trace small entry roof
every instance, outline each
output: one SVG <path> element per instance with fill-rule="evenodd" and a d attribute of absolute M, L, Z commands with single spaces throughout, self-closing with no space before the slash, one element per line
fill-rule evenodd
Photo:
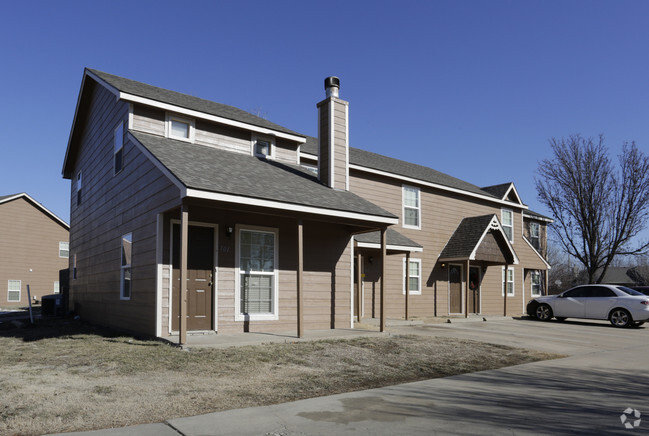
<path fill-rule="evenodd" d="M 460 223 L 440 254 L 439 261 L 454 261 L 467 260 L 488 262 L 498 264 L 519 264 L 519 259 L 495 214 L 464 218 Z"/>

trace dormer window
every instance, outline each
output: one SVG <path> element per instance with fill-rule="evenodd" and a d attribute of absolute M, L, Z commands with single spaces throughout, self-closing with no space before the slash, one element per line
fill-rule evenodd
<path fill-rule="evenodd" d="M 258 157 L 267 158 L 274 158 L 274 141 L 268 138 L 261 138 L 253 137 L 252 142 L 253 150 L 253 154 Z"/>
<path fill-rule="evenodd" d="M 194 122 L 191 120 L 169 115 L 167 115 L 166 132 L 166 136 L 172 139 L 174 139 L 192 142 L 194 141 Z"/>

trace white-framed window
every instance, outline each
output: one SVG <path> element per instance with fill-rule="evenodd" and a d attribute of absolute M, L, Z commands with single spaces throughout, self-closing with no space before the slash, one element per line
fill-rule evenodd
<path fill-rule="evenodd" d="M 124 136 L 123 123 L 121 120 L 118 125 L 114 131 L 114 175 L 118 174 L 122 170 L 123 166 L 123 140 Z"/>
<path fill-rule="evenodd" d="M 235 298 L 236 302 L 235 320 L 239 321 L 248 320 L 278 320 L 277 260 L 278 234 L 277 229 L 257 228 L 242 228 L 237 231 L 239 238 L 236 255 L 238 273 L 237 277 L 238 281 Z"/>
<path fill-rule="evenodd" d="M 409 266 L 407 271 L 409 280 L 409 295 L 421 295 L 421 259 L 414 259 L 410 258 L 409 261 Z M 403 274 L 404 280 L 402 292 L 405 296 L 405 284 L 406 264 L 406 260 L 404 257 L 403 262 Z"/>
<path fill-rule="evenodd" d="M 530 222 L 529 224 L 529 228 L 530 242 L 535 249 L 539 250 L 540 248 L 540 226 L 538 222 Z"/>
<path fill-rule="evenodd" d="M 59 294 L 60 292 L 60 283 L 59 281 L 55 281 L 53 287 L 53 293 L 55 294 Z"/>
<path fill-rule="evenodd" d="M 191 142 L 194 142 L 195 132 L 195 126 L 193 120 L 183 118 L 167 114 L 166 125 L 166 136 L 169 138 Z"/>
<path fill-rule="evenodd" d="M 403 227 L 406 228 L 420 229 L 421 227 L 420 188 L 404 185 L 403 185 L 402 190 L 403 216 Z"/>
<path fill-rule="evenodd" d="M 77 175 L 76 183 L 77 197 L 77 205 L 78 207 L 81 203 L 82 199 L 82 181 L 83 179 L 81 170 Z"/>
<path fill-rule="evenodd" d="M 8 280 L 7 297 L 7 302 L 21 302 L 21 280 Z"/>
<path fill-rule="evenodd" d="M 507 236 L 510 242 L 514 242 L 513 233 L 513 211 L 509 209 L 502 209 L 501 213 L 503 229 Z"/>
<path fill-rule="evenodd" d="M 132 283 L 131 278 L 132 246 L 132 233 L 127 233 L 121 237 L 121 256 L 120 279 L 120 299 L 125 300 L 130 300 L 132 288 L 131 283 Z"/>
<path fill-rule="evenodd" d="M 534 297 L 541 296 L 541 278 L 540 271 L 536 270 L 532 271 L 531 272 L 531 296 Z"/>
<path fill-rule="evenodd" d="M 275 144 L 273 138 L 265 137 L 258 137 L 253 134 L 252 141 L 252 154 L 255 156 L 265 158 L 274 159 L 275 155 Z"/>
<path fill-rule="evenodd" d="M 61 241 L 59 243 L 59 257 L 62 258 L 69 258 L 69 242 Z"/>
<path fill-rule="evenodd" d="M 514 281 L 514 268 L 509 266 L 507 270 L 507 274 L 505 277 L 505 269 L 506 268 L 502 267 L 502 296 L 504 296 L 504 291 L 506 287 L 507 291 L 507 296 L 515 296 Z"/>

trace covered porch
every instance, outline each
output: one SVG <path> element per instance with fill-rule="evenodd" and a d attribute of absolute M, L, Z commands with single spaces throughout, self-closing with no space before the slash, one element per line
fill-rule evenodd
<path fill-rule="evenodd" d="M 440 254 L 437 264 L 448 273 L 448 314 L 453 315 L 481 314 L 483 305 L 486 299 L 492 305 L 501 298 L 503 316 L 507 316 L 508 296 L 513 295 L 513 266 L 519 263 L 518 257 L 500 223 L 496 215 L 482 215 L 484 216 L 469 217 L 462 220 Z M 487 270 L 495 268 L 502 270 L 490 276 L 497 277 L 487 286 L 483 286 Z"/>
<path fill-rule="evenodd" d="M 386 226 L 394 218 L 331 213 L 321 214 L 221 202 L 207 199 L 184 199 L 180 207 L 168 211 L 159 217 L 160 272 L 159 287 L 159 335 L 183 344 L 194 342 L 198 337 L 219 334 L 251 333 L 257 335 L 275 335 L 279 332 L 295 331 L 295 336 L 302 338 L 310 331 L 352 329 L 354 320 L 353 275 L 353 252 L 352 235 L 361 232 L 386 232 Z"/>

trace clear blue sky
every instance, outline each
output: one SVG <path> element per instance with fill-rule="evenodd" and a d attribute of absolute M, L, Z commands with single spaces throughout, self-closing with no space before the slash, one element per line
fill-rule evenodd
<path fill-rule="evenodd" d="M 623 141 L 635 140 L 642 151 L 649 153 L 649 1 L 371 1 L 108 1 L 2 1 L 0 95 L 1 148 L 0 195 L 26 191 L 67 222 L 69 218 L 69 183 L 60 174 L 83 71 L 85 66 L 264 114 L 267 119 L 305 134 L 317 135 L 315 104 L 324 97 L 323 79 L 330 74 L 341 77 L 341 97 L 350 101 L 350 137 L 352 146 L 425 165 L 481 186 L 514 181 L 524 202 L 537 212 L 548 213 L 537 203 L 533 177 L 539 160 L 549 157 L 548 139 L 578 133 L 588 137 L 603 133 L 612 152 L 618 152 Z"/>

